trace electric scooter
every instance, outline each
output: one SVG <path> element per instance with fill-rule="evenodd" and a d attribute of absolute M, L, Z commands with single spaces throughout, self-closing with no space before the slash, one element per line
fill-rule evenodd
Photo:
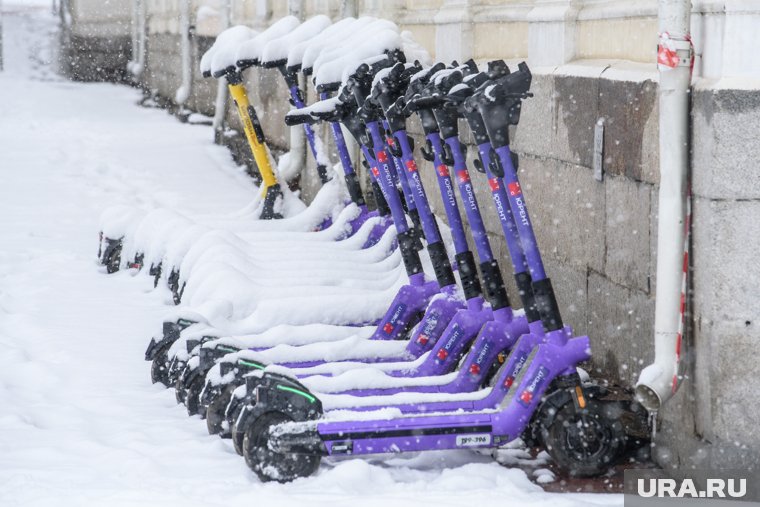
<path fill-rule="evenodd" d="M 543 332 L 522 335 L 488 388 L 476 392 L 455 395 L 417 394 L 398 399 L 397 404 L 416 405 L 416 412 L 394 417 L 354 417 L 349 413 L 333 420 L 320 420 L 324 411 L 323 402 L 297 381 L 269 374 L 260 379 L 253 393 L 254 404 L 249 404 L 241 414 L 249 413 L 243 449 L 247 464 L 261 479 L 285 482 L 315 473 L 322 456 L 358 455 L 439 449 L 498 447 L 518 438 L 533 421 L 538 426 L 544 446 L 564 471 L 574 475 L 585 476 L 601 473 L 620 457 L 626 441 L 624 429 L 616 417 L 621 403 L 603 401 L 603 389 L 583 385 L 576 371 L 576 364 L 590 358 L 589 337 L 573 337 L 572 329 L 563 323 L 551 282 L 545 273 L 523 195 L 518 183 L 509 148 L 508 126 L 518 123 L 521 101 L 528 96 L 531 76 L 526 64 L 521 64 L 519 71 L 485 83 L 466 102 L 480 112 L 504 173 L 511 208 L 517 219 L 517 228 L 530 270 L 537 309 L 542 321 Z M 392 410 L 391 397 L 367 398 L 366 404 Z"/>

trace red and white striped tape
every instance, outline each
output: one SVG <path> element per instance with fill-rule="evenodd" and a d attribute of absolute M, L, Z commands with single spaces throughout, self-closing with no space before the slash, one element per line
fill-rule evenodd
<path fill-rule="evenodd" d="M 683 336 L 685 331 L 686 321 L 686 309 L 688 282 L 690 246 L 691 224 L 691 203 L 692 199 L 691 188 L 687 189 L 686 206 L 686 213 L 684 227 L 685 228 L 684 241 L 681 293 L 680 300 L 680 316 L 676 343 L 675 366 L 675 373 L 672 380 L 672 392 L 675 393 L 679 387 L 682 376 L 680 373 L 680 367 L 683 345 Z"/>

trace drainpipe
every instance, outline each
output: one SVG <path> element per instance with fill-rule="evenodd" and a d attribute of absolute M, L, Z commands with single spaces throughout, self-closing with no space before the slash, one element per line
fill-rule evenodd
<path fill-rule="evenodd" d="M 357 17 L 357 11 L 356 0 L 342 0 L 340 9 L 341 17 Z"/>
<path fill-rule="evenodd" d="M 2 44 L 3 38 L 2 31 L 3 33 L 2 6 L 2 0 L 0 0 L 0 71 L 4 70 L 3 69 L 3 48 Z"/>
<path fill-rule="evenodd" d="M 192 0 L 180 0 L 180 13 L 179 24 L 181 51 L 182 82 L 175 95 L 175 101 L 179 107 L 186 102 L 190 95 L 192 87 L 192 60 L 190 34 L 190 13 L 192 6 Z"/>
<path fill-rule="evenodd" d="M 678 371 L 683 330 L 684 306 L 682 296 L 687 268 L 687 213 L 689 96 L 693 51 L 689 32 L 691 4 L 690 0 L 659 0 L 659 21 L 660 43 L 658 47 L 659 87 L 659 134 L 660 176 L 657 263 L 657 291 L 655 313 L 655 361 L 641 372 L 635 391 L 638 401 L 649 411 L 655 413 L 678 389 L 680 381 Z"/>
<path fill-rule="evenodd" d="M 213 127 L 215 134 L 215 139 L 218 144 L 222 144 L 222 138 L 227 109 L 228 88 L 227 83 L 225 78 L 220 78 L 218 82 L 213 123 Z M 231 6 L 232 0 L 223 0 L 220 7 L 220 32 L 228 28 L 231 23 Z"/>
<path fill-rule="evenodd" d="M 127 69 L 135 78 L 139 78 L 144 70 L 146 42 L 146 9 L 145 0 L 133 0 L 132 5 L 132 60 L 128 62 Z"/>

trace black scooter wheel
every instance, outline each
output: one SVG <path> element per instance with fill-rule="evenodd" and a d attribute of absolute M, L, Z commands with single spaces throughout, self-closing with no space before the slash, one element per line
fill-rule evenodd
<path fill-rule="evenodd" d="M 231 430 L 231 434 L 230 436 L 232 440 L 234 449 L 239 456 L 244 456 L 244 443 L 245 433 L 242 431 L 238 431 L 237 425 L 233 424 Z"/>
<path fill-rule="evenodd" d="M 183 382 L 184 371 L 177 376 L 174 387 L 175 387 L 175 398 L 178 404 L 185 404 L 186 400 L 186 396 L 187 392 Z"/>
<path fill-rule="evenodd" d="M 161 383 L 167 387 L 170 387 L 170 383 L 168 371 L 169 364 L 168 357 L 168 352 L 169 346 L 161 348 L 156 354 L 151 364 L 151 379 L 152 383 Z"/>
<path fill-rule="evenodd" d="M 582 409 L 576 407 L 574 402 L 569 402 L 560 407 L 552 424 L 547 428 L 543 428 L 541 434 L 546 450 L 564 472 L 573 477 L 589 477 L 601 475 L 615 465 L 625 450 L 627 441 L 624 427 L 615 415 L 616 409 L 615 403 L 604 402 L 588 397 L 586 407 Z"/>
<path fill-rule="evenodd" d="M 200 415 L 204 419 L 206 415 L 204 410 L 202 412 L 199 398 L 200 394 L 203 389 L 205 382 L 205 377 L 199 375 L 194 377 L 190 384 L 186 386 L 185 397 L 185 404 L 187 409 L 188 415 L 192 416 L 195 415 Z"/>
<path fill-rule="evenodd" d="M 234 384 L 230 384 L 222 390 L 220 394 L 213 399 L 206 409 L 206 417 L 207 427 L 209 434 L 217 434 L 222 438 L 231 438 L 231 425 L 226 421 L 225 414 L 226 408 L 230 401 L 233 392 L 238 386 Z"/>
<path fill-rule="evenodd" d="M 262 482 L 276 481 L 282 483 L 290 482 L 298 478 L 311 476 L 318 469 L 321 459 L 320 455 L 312 455 L 274 452 L 269 445 L 271 428 L 279 424 L 294 421 L 290 416 L 278 411 L 269 411 L 259 416 L 246 428 L 243 448 L 244 456 L 247 464 Z"/>
<path fill-rule="evenodd" d="M 121 247 L 119 246 L 112 249 L 108 254 L 103 263 L 106 267 L 106 270 L 109 275 L 118 271 L 119 271 L 121 259 Z"/>

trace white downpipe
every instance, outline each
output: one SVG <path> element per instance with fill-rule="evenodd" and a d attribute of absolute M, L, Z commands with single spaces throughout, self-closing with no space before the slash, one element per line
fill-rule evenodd
<path fill-rule="evenodd" d="M 636 388 L 636 397 L 647 410 L 655 412 L 674 394 L 679 385 L 678 372 L 682 319 L 681 296 L 684 277 L 684 257 L 688 161 L 688 130 L 692 51 L 689 33 L 691 0 L 659 0 L 659 18 L 660 46 L 658 52 L 659 82 L 659 132 L 660 176 L 657 265 L 657 291 L 655 313 L 655 361 L 641 372 Z"/>
<path fill-rule="evenodd" d="M 192 6 L 192 0 L 180 0 L 180 15 L 179 24 L 181 52 L 181 72 L 182 80 L 181 85 L 176 92 L 175 97 L 175 102 L 181 106 L 186 102 L 190 95 L 192 87 L 192 60 L 190 34 L 190 13 Z"/>
<path fill-rule="evenodd" d="M 132 5 L 132 18 L 133 22 L 132 29 L 132 41 L 133 55 L 132 59 L 128 64 L 127 69 L 135 78 L 139 78 L 144 70 L 146 47 L 146 0 L 133 0 Z"/>
<path fill-rule="evenodd" d="M 226 79 L 222 78 L 218 80 L 213 123 L 214 133 L 218 133 L 222 131 L 226 115 L 228 92 Z M 223 31 L 229 27 L 231 23 L 231 16 L 232 0 L 222 0 L 220 8 L 220 31 Z"/>

